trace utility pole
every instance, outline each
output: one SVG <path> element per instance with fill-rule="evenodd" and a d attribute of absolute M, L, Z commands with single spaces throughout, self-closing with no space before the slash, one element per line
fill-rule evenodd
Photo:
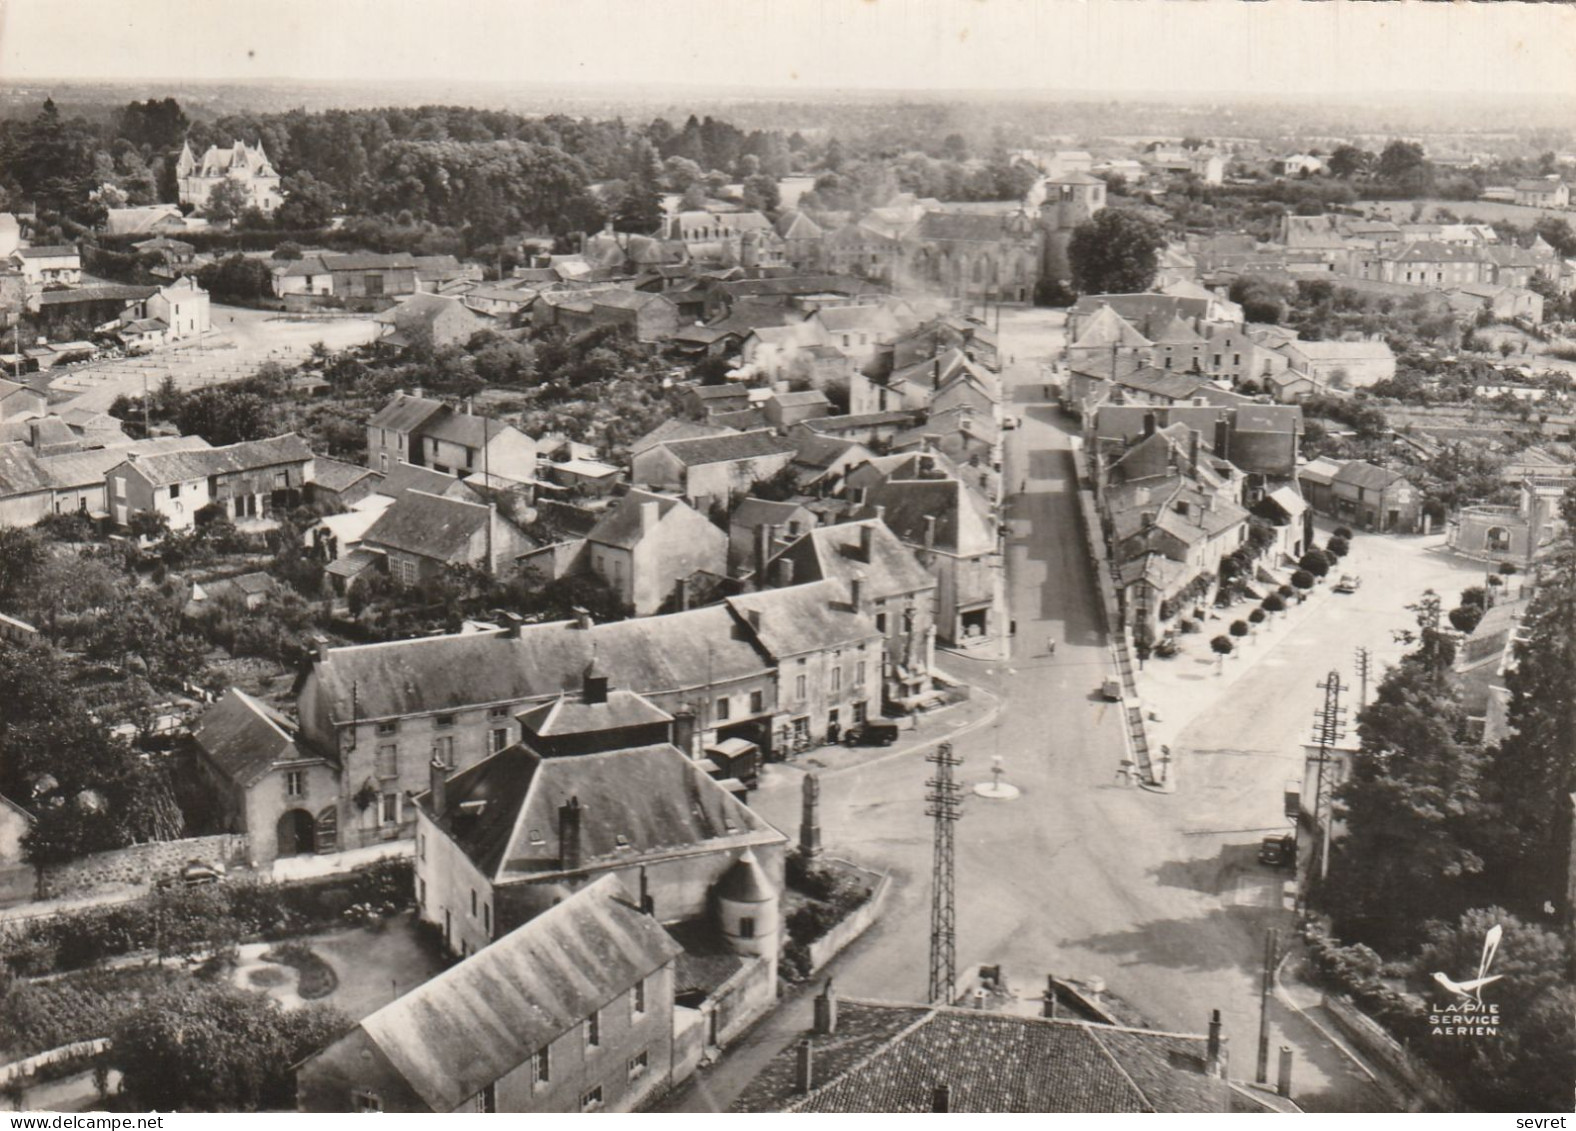
<path fill-rule="evenodd" d="M 1372 656 L 1370 649 L 1359 645 L 1356 649 L 1356 668 L 1360 686 L 1359 713 L 1366 708 L 1368 687 L 1371 672 Z"/>
<path fill-rule="evenodd" d="M 942 742 L 925 760 L 936 767 L 934 776 L 926 782 L 928 789 L 926 814 L 934 818 L 934 842 L 928 999 L 930 1003 L 950 1004 L 956 982 L 954 864 L 954 824 L 961 816 L 962 794 L 953 774 L 962 759 L 954 755 L 951 742 Z"/>
<path fill-rule="evenodd" d="M 1273 992 L 1274 973 L 1278 958 L 1278 930 L 1271 928 L 1266 931 L 1264 946 L 1264 965 L 1261 978 L 1261 1005 L 1257 1052 L 1256 1081 L 1261 1084 L 1267 1084 L 1270 1040 L 1269 1006 Z"/>
<path fill-rule="evenodd" d="M 1333 670 L 1318 687 L 1326 692 L 1323 706 L 1316 712 L 1313 739 L 1318 748 L 1314 811 L 1316 831 L 1320 838 L 1319 851 L 1319 879 L 1322 883 L 1327 877 L 1330 840 L 1330 828 L 1333 818 L 1333 783 L 1329 780 L 1331 776 L 1326 768 L 1331 760 L 1333 749 L 1345 734 L 1344 721 L 1346 710 L 1340 704 L 1341 694 L 1350 689 L 1340 683 L 1339 673 Z"/>

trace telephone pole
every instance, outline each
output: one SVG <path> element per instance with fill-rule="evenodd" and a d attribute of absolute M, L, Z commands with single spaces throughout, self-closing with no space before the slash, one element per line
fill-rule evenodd
<path fill-rule="evenodd" d="M 1267 1084 L 1270 1040 L 1269 1005 L 1273 992 L 1275 967 L 1278 961 L 1278 930 L 1271 928 L 1266 931 L 1264 950 L 1264 965 L 1261 977 L 1261 1002 L 1256 1071 L 1256 1081 L 1261 1084 Z"/>
<path fill-rule="evenodd" d="M 951 743 L 944 742 L 925 757 L 935 768 L 934 776 L 927 781 L 926 814 L 934 818 L 934 842 L 928 999 L 930 1003 L 950 1004 L 956 982 L 954 865 L 954 823 L 961 817 L 962 795 L 953 773 L 963 759 L 954 755 Z"/>
<path fill-rule="evenodd" d="M 1330 840 L 1330 827 L 1333 817 L 1333 784 L 1330 780 L 1331 775 L 1327 768 L 1334 748 L 1345 734 L 1344 719 L 1347 710 L 1340 705 L 1340 696 L 1350 689 L 1341 684 L 1338 672 L 1332 671 L 1318 687 L 1326 692 L 1324 704 L 1316 713 L 1313 740 L 1317 746 L 1314 808 L 1316 831 L 1320 838 L 1319 851 L 1319 878 L 1322 883 L 1327 876 Z"/>
<path fill-rule="evenodd" d="M 1356 649 L 1356 668 L 1359 681 L 1360 692 L 1359 701 L 1359 713 L 1366 708 L 1368 686 L 1371 672 L 1372 656 L 1370 649 L 1359 645 Z"/>

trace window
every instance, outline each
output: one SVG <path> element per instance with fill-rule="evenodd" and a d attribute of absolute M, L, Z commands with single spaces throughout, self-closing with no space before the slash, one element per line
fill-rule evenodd
<path fill-rule="evenodd" d="M 285 772 L 285 788 L 287 796 L 295 798 L 303 796 L 305 792 L 305 772 L 300 770 Z"/>
<path fill-rule="evenodd" d="M 490 739 L 489 749 L 491 753 L 496 753 L 506 748 L 508 744 L 509 732 L 507 729 L 495 729 L 491 732 Z"/>
<path fill-rule="evenodd" d="M 359 1113 L 371 1113 L 382 1112 L 381 1099 L 374 1093 L 361 1090 L 352 1091 L 353 1109 Z"/>
<path fill-rule="evenodd" d="M 875 624 L 879 632 L 884 634 L 887 629 L 887 614 L 883 612 L 875 614 Z"/>
<path fill-rule="evenodd" d="M 181 485 L 177 483 L 178 484 L 172 484 L 169 489 L 169 498 L 174 499 L 179 498 L 181 493 Z"/>
<path fill-rule="evenodd" d="M 377 747 L 375 754 L 375 775 L 381 779 L 393 779 L 398 777 L 398 767 L 397 746 L 391 745 Z"/>
<path fill-rule="evenodd" d="M 632 1081 L 637 1080 L 647 1072 L 649 1063 L 648 1050 L 643 1050 L 628 1060 L 628 1079 Z"/>
<path fill-rule="evenodd" d="M 484 930 L 490 934 L 492 929 L 490 909 L 490 904 L 482 904 Z"/>
<path fill-rule="evenodd" d="M 1237 353 L 1233 355 L 1233 365 L 1241 365 L 1241 353 Z"/>
<path fill-rule="evenodd" d="M 865 723 L 868 716 L 868 704 L 864 701 L 853 704 L 852 709 L 854 723 L 857 725 Z"/>
<path fill-rule="evenodd" d="M 476 891 L 473 888 L 470 892 L 470 912 L 473 918 L 477 915 L 478 909 L 478 900 Z"/>
<path fill-rule="evenodd" d="M 418 902 L 424 909 L 426 905 L 426 883 L 424 879 L 417 878 L 418 898 Z"/>
<path fill-rule="evenodd" d="M 284 469 L 275 470 L 274 477 L 274 487 L 278 489 L 288 488 L 288 471 Z"/>
<path fill-rule="evenodd" d="M 400 796 L 398 792 L 383 793 L 382 814 L 383 824 L 397 824 L 400 816 Z"/>
<path fill-rule="evenodd" d="M 631 990 L 631 1012 L 633 1017 L 642 1016 L 646 1011 L 646 979 L 640 978 L 633 986 Z"/>
<path fill-rule="evenodd" d="M 588 1048 L 600 1047 L 601 1039 L 600 1010 L 594 1010 L 588 1016 L 585 1025 L 585 1043 Z"/>
<path fill-rule="evenodd" d="M 452 714 L 443 714 L 435 716 L 435 726 L 442 728 L 449 728 L 455 726 L 455 716 Z"/>
<path fill-rule="evenodd" d="M 730 716 L 730 700 L 726 696 L 717 698 L 715 706 L 715 720 L 720 721 L 728 720 Z"/>
<path fill-rule="evenodd" d="M 126 496 L 126 482 L 124 478 L 116 476 L 114 480 L 114 489 L 115 497 L 123 500 Z"/>
<path fill-rule="evenodd" d="M 544 1047 L 537 1051 L 533 1059 L 532 1086 L 538 1086 L 548 1083 L 551 1078 L 551 1071 L 550 1048 Z"/>
<path fill-rule="evenodd" d="M 408 558 L 400 558 L 396 560 L 398 580 L 401 585 L 410 586 L 417 584 L 419 577 L 419 570 L 416 562 Z"/>
<path fill-rule="evenodd" d="M 503 719 L 509 717 L 509 707 L 504 705 L 489 707 L 487 716 L 491 719 Z"/>
<path fill-rule="evenodd" d="M 834 693 L 841 690 L 843 670 L 840 666 L 834 666 L 831 670 L 831 689 Z"/>
<path fill-rule="evenodd" d="M 399 724 L 397 720 L 387 720 L 376 723 L 376 733 L 380 735 L 389 735 L 397 733 Z"/>
<path fill-rule="evenodd" d="M 761 714 L 764 710 L 764 691 L 756 690 L 750 693 L 750 708 L 751 714 Z"/>
<path fill-rule="evenodd" d="M 796 675 L 795 687 L 796 699 L 803 700 L 807 698 L 808 687 L 807 676 L 803 674 Z"/>
<path fill-rule="evenodd" d="M 858 661 L 855 667 L 855 675 L 854 682 L 856 686 L 862 687 L 865 685 L 867 676 L 867 666 L 866 661 Z"/>
<path fill-rule="evenodd" d="M 750 939 L 755 938 L 755 919 L 752 917 L 741 917 L 739 924 L 739 938 Z"/>
<path fill-rule="evenodd" d="M 602 1087 L 598 1085 L 582 1093 L 579 1106 L 582 1112 L 598 1109 L 602 1106 Z"/>

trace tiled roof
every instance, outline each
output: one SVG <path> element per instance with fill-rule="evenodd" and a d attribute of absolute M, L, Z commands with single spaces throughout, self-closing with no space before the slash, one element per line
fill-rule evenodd
<path fill-rule="evenodd" d="M 678 418 L 671 418 L 664 421 L 631 445 L 629 449 L 631 456 L 637 455 L 659 444 L 672 440 L 683 440 L 705 438 L 731 434 L 735 430 L 720 425 L 690 421 Z"/>
<path fill-rule="evenodd" d="M 953 1007 L 904 1005 L 846 1000 L 839 1002 L 836 1033 L 812 1038 L 817 1083 L 807 1094 L 797 1091 L 795 1076 L 796 1047 L 781 1052 L 749 1086 L 735 1106 L 739 1111 L 930 1113 L 937 1084 L 948 1086 L 949 1112 L 1020 1113 L 1214 1112 L 1226 1110 L 1226 1082 L 1204 1073 L 1207 1038 L 1054 1019 L 1031 1018 Z"/>
<path fill-rule="evenodd" d="M 803 427 L 823 434 L 828 433 L 859 430 L 872 427 L 891 426 L 901 426 L 911 424 L 917 419 L 917 414 L 910 411 L 889 411 L 875 413 L 832 416 L 812 419 L 801 422 Z"/>
<path fill-rule="evenodd" d="M 726 598 L 726 603 L 750 629 L 770 655 L 779 660 L 821 650 L 839 648 L 881 639 L 869 614 L 852 609 L 848 588 L 839 581 L 821 581 L 779 589 L 771 589 Z"/>
<path fill-rule="evenodd" d="M 314 755 L 304 754 L 296 743 L 296 728 L 279 713 L 237 688 L 231 688 L 198 720 L 192 731 L 193 738 L 214 765 L 239 786 L 252 786 L 277 764 L 314 759 Z"/>
<path fill-rule="evenodd" d="M 480 415 L 455 412 L 449 412 L 429 418 L 418 430 L 422 436 L 481 450 L 509 433 L 524 435 L 511 425 Z"/>
<path fill-rule="evenodd" d="M 795 452 L 795 444 L 770 431 L 760 430 L 720 436 L 666 442 L 663 446 L 687 466 L 752 459 Z"/>
<path fill-rule="evenodd" d="M 377 488 L 377 493 L 393 498 L 397 498 L 409 491 L 420 491 L 430 494 L 474 500 L 474 493 L 464 490 L 456 490 L 457 480 L 452 476 L 423 467 L 401 462 L 385 476 Z"/>
<path fill-rule="evenodd" d="M 313 667 L 334 721 L 350 721 L 353 704 L 358 719 L 387 718 L 481 705 L 546 699 L 580 686 L 581 674 L 594 657 L 614 684 L 650 696 L 766 675 L 771 665 L 725 606 L 711 606 L 679 613 L 613 622 L 580 629 L 573 621 L 522 626 L 516 639 L 500 632 L 460 634 L 333 649 Z"/>
<path fill-rule="evenodd" d="M 401 393 L 396 395 L 393 399 L 369 419 L 368 426 L 406 433 L 412 432 L 434 414 L 448 409 L 443 403 L 435 400 Z"/>
<path fill-rule="evenodd" d="M 364 478 L 378 473 L 369 468 L 322 456 L 314 458 L 314 473 L 313 486 L 319 489 L 335 492 L 342 491 L 352 486 Z"/>
<path fill-rule="evenodd" d="M 417 1095 L 434 1111 L 449 1112 L 524 1064 L 526 1060 L 641 979 L 673 961 L 682 951 L 654 918 L 631 906 L 617 876 L 604 876 L 447 971 L 361 1020 L 360 1027 Z"/>
<path fill-rule="evenodd" d="M 1134 348 L 1152 344 L 1133 325 L 1109 306 L 1099 306 L 1080 328 L 1074 346 L 1080 348 L 1115 346 Z"/>
<path fill-rule="evenodd" d="M 298 434 L 289 433 L 281 436 L 205 449 L 192 449 L 144 455 L 135 451 L 123 452 L 126 458 L 150 484 L 157 486 L 205 478 L 210 476 L 244 472 L 286 463 L 304 462 L 313 459 L 312 451 Z"/>
<path fill-rule="evenodd" d="M 1346 463 L 1333 477 L 1333 482 L 1347 484 L 1369 490 L 1383 490 L 1399 482 L 1404 482 L 1406 478 L 1398 472 L 1377 466 L 1364 461 L 1354 460 Z"/>
<path fill-rule="evenodd" d="M 454 562 L 469 549 L 476 534 L 486 529 L 491 513 L 488 506 L 414 490 L 403 493 L 364 534 L 362 540 L 365 545 L 393 549 L 442 562 Z"/>
<path fill-rule="evenodd" d="M 673 716 L 654 705 L 648 698 L 627 689 L 613 689 L 608 691 L 604 701 L 587 703 L 583 697 L 564 693 L 557 699 L 522 712 L 517 718 L 530 733 L 545 737 L 591 733 L 673 722 Z"/>
<path fill-rule="evenodd" d="M 924 546 L 929 531 L 937 550 L 968 556 L 987 554 L 995 550 L 996 537 L 988 517 L 981 512 L 973 492 L 962 482 L 949 478 L 936 480 L 891 480 L 868 488 L 864 499 L 868 507 L 884 507 L 886 525 L 909 546 Z"/>
<path fill-rule="evenodd" d="M 548 759 L 516 744 L 449 778 L 445 792 L 446 811 L 436 820 L 483 874 L 499 884 L 564 871 L 560 843 L 561 807 L 576 797 L 582 806 L 581 868 L 618 861 L 623 864 L 690 851 L 709 842 L 770 843 L 784 838 L 710 777 L 703 768 L 671 744 L 658 744 Z M 430 793 L 417 798 L 430 814 Z"/>
<path fill-rule="evenodd" d="M 210 446 L 200 436 L 158 437 L 116 447 L 51 455 L 39 459 L 37 465 L 47 484 L 58 491 L 102 485 L 108 470 L 124 461 L 128 453 L 157 454 L 170 452 L 206 450 Z"/>
<path fill-rule="evenodd" d="M 384 270 L 403 269 L 414 270 L 417 264 L 413 256 L 406 253 L 383 254 L 371 253 L 352 253 L 336 255 L 323 255 L 323 261 L 330 271 Z"/>
<path fill-rule="evenodd" d="M 638 489 L 631 489 L 626 495 L 612 504 L 586 537 L 588 541 L 628 549 L 637 545 L 644 536 L 644 507 L 649 503 L 657 508 L 658 523 L 677 507 L 688 507 L 682 500 Z"/>
<path fill-rule="evenodd" d="M 893 527 L 879 519 L 869 519 L 813 528 L 778 554 L 777 558 L 793 561 L 795 568 L 794 581 L 833 580 L 846 585 L 857 575 L 863 575 L 870 598 L 875 599 L 933 589 L 936 581 L 919 563 Z M 869 529 L 870 561 L 864 560 L 862 549 L 865 529 Z"/>

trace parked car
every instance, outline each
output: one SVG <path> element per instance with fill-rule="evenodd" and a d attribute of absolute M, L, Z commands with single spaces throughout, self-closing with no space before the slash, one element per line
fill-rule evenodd
<path fill-rule="evenodd" d="M 164 888 L 180 885 L 189 887 L 216 883 L 225 878 L 226 872 L 224 865 L 216 863 L 210 864 L 193 859 L 183 866 L 179 872 L 158 881 L 158 886 Z"/>
<path fill-rule="evenodd" d="M 899 731 L 897 723 L 888 719 L 872 719 L 850 728 L 844 735 L 844 740 L 847 745 L 870 745 L 889 746 L 897 740 Z"/>
<path fill-rule="evenodd" d="M 1347 594 L 1355 593 L 1361 584 L 1361 579 L 1358 575 L 1342 574 L 1335 587 L 1336 592 Z"/>
<path fill-rule="evenodd" d="M 1286 834 L 1262 837 L 1258 853 L 1259 863 L 1273 867 L 1295 868 L 1297 861 L 1297 843 L 1295 835 Z"/>
<path fill-rule="evenodd" d="M 711 776 L 717 781 L 738 780 L 748 791 L 758 787 L 761 757 L 759 748 L 756 744 L 740 738 L 731 738 L 703 747 L 704 765 L 709 764 L 713 771 Z"/>
<path fill-rule="evenodd" d="M 1003 428 L 1009 430 L 1015 429 L 1019 427 L 1021 423 L 1021 419 L 1015 415 L 1008 414 L 1003 417 Z"/>

